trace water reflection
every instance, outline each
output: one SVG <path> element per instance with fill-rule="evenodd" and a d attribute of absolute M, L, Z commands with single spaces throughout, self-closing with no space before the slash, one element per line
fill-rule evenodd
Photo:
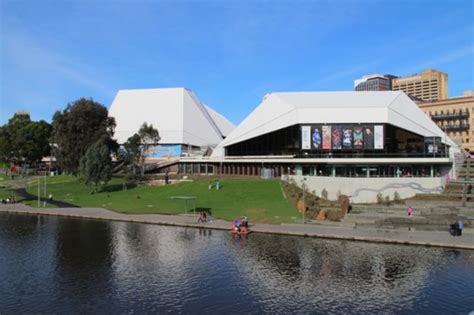
<path fill-rule="evenodd" d="M 0 281 L 0 312 L 48 312 L 53 310 L 64 313 L 91 312 L 98 313 L 161 312 L 166 311 L 188 313 L 257 313 L 261 312 L 280 313 L 292 312 L 311 313 L 376 313 L 425 312 L 466 313 L 474 309 L 474 281 L 473 252 L 409 246 L 387 245 L 256 234 L 245 237 L 232 237 L 229 232 L 138 224 L 5 215 L 0 215 L 0 277 L 8 281 Z"/>

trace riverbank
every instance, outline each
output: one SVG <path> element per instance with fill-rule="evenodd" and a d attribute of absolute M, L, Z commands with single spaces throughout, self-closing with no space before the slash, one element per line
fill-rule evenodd
<path fill-rule="evenodd" d="M 335 225 L 327 226 L 307 224 L 265 224 L 259 223 L 251 226 L 252 231 L 262 233 L 289 235 L 370 242 L 402 244 L 443 247 L 474 250 L 474 231 L 466 230 L 461 237 L 453 237 L 446 231 L 425 231 L 401 229 L 383 229 L 372 227 L 337 226 Z M 198 224 L 193 215 L 171 215 L 149 214 L 123 214 L 100 208 L 34 208 L 21 204 L 1 204 L 0 213 L 15 213 L 31 215 L 47 215 L 100 220 L 110 220 L 136 223 L 153 224 L 187 227 L 226 230 L 230 230 L 232 223 L 222 220 L 215 220 L 211 223 Z"/>

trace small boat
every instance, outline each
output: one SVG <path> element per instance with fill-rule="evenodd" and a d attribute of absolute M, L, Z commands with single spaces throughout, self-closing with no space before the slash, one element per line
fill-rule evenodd
<path fill-rule="evenodd" d="M 234 228 L 235 229 L 233 229 L 229 232 L 236 235 L 246 235 L 251 233 L 252 231 L 250 229 L 246 228 L 241 228 L 240 231 L 239 231 Z"/>

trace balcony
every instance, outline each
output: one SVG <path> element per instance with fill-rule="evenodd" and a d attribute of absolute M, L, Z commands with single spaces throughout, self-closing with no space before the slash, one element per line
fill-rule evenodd
<path fill-rule="evenodd" d="M 442 120 L 455 119 L 465 119 L 469 118 L 470 114 L 468 110 L 464 111 L 462 111 L 450 113 L 435 114 L 431 115 L 431 119 L 434 121 Z"/>
<path fill-rule="evenodd" d="M 469 130 L 470 128 L 470 124 L 468 123 L 465 123 L 461 124 L 451 124 L 440 127 L 447 132 L 452 131 L 462 131 Z"/>

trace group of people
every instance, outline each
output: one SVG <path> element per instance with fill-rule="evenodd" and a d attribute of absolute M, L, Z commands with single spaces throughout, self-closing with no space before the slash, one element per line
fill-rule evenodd
<path fill-rule="evenodd" d="M 2 198 L 2 204 L 12 204 L 16 203 L 16 197 L 13 195 L 10 196 L 5 199 Z"/>
<path fill-rule="evenodd" d="M 233 228 L 235 232 L 242 233 L 247 233 L 249 225 L 248 224 L 248 220 L 247 216 L 242 216 L 242 218 L 234 221 L 234 225 Z"/>
<path fill-rule="evenodd" d="M 206 210 L 208 211 L 201 211 L 198 213 L 197 220 L 198 223 L 212 222 L 212 213 L 211 209 Z"/>

